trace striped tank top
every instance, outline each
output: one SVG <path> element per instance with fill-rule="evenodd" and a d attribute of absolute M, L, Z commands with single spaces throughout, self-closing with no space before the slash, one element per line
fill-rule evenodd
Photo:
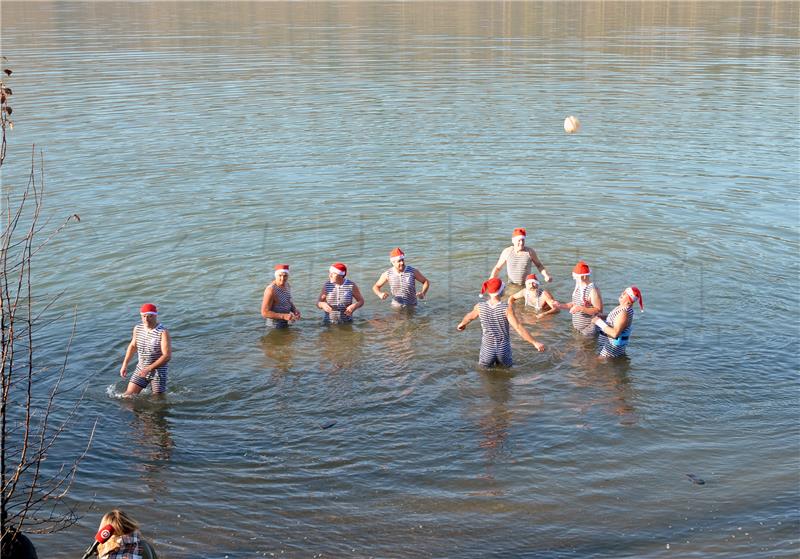
<path fill-rule="evenodd" d="M 509 250 L 506 261 L 507 274 L 509 283 L 524 285 L 525 279 L 531 272 L 531 266 L 532 262 L 530 253 L 527 250 L 517 253 L 513 246 Z"/>
<path fill-rule="evenodd" d="M 596 329 L 592 322 L 592 315 L 581 312 L 570 315 L 574 329 L 586 336 L 594 336 Z M 594 289 L 594 284 L 590 283 L 589 285 L 585 286 L 576 285 L 572 295 L 572 302 L 574 305 L 587 306 L 592 306 L 591 301 L 591 294 Z"/>
<path fill-rule="evenodd" d="M 155 328 L 151 329 L 146 328 L 142 323 L 135 326 L 135 335 L 138 357 L 138 361 L 136 367 L 137 372 L 157 361 L 163 355 L 161 348 L 162 334 L 166 329 L 160 322 Z M 150 374 L 152 375 L 156 374 L 164 376 L 168 373 L 168 364 L 164 364 Z"/>
<path fill-rule="evenodd" d="M 509 332 L 509 322 L 506 314 L 508 306 L 507 302 L 501 302 L 492 307 L 488 301 L 483 301 L 478 303 L 482 334 L 479 363 L 484 366 L 491 366 L 497 364 L 512 366 L 511 346 Z"/>
<path fill-rule="evenodd" d="M 542 292 L 539 288 L 532 290 L 525 288 L 525 307 L 531 307 L 537 311 L 541 310 L 541 296 Z"/>
<path fill-rule="evenodd" d="M 352 322 L 352 316 L 345 315 L 344 312 L 348 306 L 352 304 L 353 300 L 352 292 L 354 284 L 351 280 L 345 279 L 341 285 L 326 280 L 324 287 L 326 294 L 326 301 L 332 308 L 334 312 L 324 314 L 324 319 L 325 323 L 329 323 Z"/>
<path fill-rule="evenodd" d="M 393 266 L 387 270 L 388 279 L 394 303 L 405 306 L 412 306 L 417 304 L 416 289 L 416 281 L 414 273 L 415 269 L 407 264 L 402 272 L 397 272 Z"/>
<path fill-rule="evenodd" d="M 628 314 L 628 326 L 620 334 L 617 338 L 611 338 L 601 331 L 598 338 L 598 354 L 603 357 L 622 357 L 626 355 L 626 350 L 632 329 L 634 311 L 632 307 L 626 309 L 624 306 L 618 306 L 609 314 L 606 320 L 607 324 L 612 327 L 618 315 L 624 312 Z"/>
<path fill-rule="evenodd" d="M 273 295 L 273 302 L 271 310 L 277 313 L 290 313 L 295 308 L 291 296 L 291 290 L 288 286 L 283 288 L 275 284 L 270 285 Z M 271 319 L 272 326 L 278 328 L 287 327 L 289 323 L 285 320 L 279 319 Z"/>

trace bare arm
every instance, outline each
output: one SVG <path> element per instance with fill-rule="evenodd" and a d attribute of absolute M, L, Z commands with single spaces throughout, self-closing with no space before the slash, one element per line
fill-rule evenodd
<path fill-rule="evenodd" d="M 629 323 L 629 318 L 627 313 L 620 313 L 615 319 L 614 324 L 610 326 L 602 319 L 599 317 L 595 317 L 592 319 L 592 323 L 599 327 L 606 335 L 612 338 L 618 338 L 621 333 L 626 329 Z"/>
<path fill-rule="evenodd" d="M 317 301 L 317 307 L 326 312 L 327 313 L 331 313 L 333 310 L 331 306 L 327 302 L 327 293 L 325 289 L 324 284 Z"/>
<path fill-rule="evenodd" d="M 388 276 L 387 272 L 383 272 L 372 288 L 372 290 L 379 299 L 384 300 L 388 298 L 389 294 L 381 291 L 381 289 L 388 281 Z"/>
<path fill-rule="evenodd" d="M 171 340 L 168 330 L 163 330 L 161 337 L 161 350 L 162 354 L 156 361 L 139 371 L 138 376 L 145 377 L 163 365 L 169 362 L 171 358 Z"/>
<path fill-rule="evenodd" d="M 513 295 L 510 297 L 509 302 L 511 302 L 516 301 L 525 297 L 526 291 L 527 290 L 523 289 L 519 291 L 518 291 Z"/>
<path fill-rule="evenodd" d="M 509 250 L 514 248 L 510 247 L 503 250 L 496 264 L 492 270 L 489 278 L 494 278 L 499 276 L 499 274 L 506 262 L 508 257 Z"/>
<path fill-rule="evenodd" d="M 135 327 L 134 327 L 131 340 L 126 350 L 126 352 L 120 371 L 120 376 L 124 378 L 127 374 L 127 370 L 128 364 L 132 356 L 137 349 L 135 330 Z"/>
<path fill-rule="evenodd" d="M 364 299 L 359 289 L 355 283 L 353 283 L 352 295 L 355 300 L 355 302 L 350 305 L 345 309 L 344 314 L 349 316 L 353 314 L 353 312 L 359 308 L 364 305 Z"/>
<path fill-rule="evenodd" d="M 602 314 L 603 308 L 602 297 L 597 287 L 595 286 L 590 296 L 590 305 L 571 305 L 571 313 L 574 314 L 580 312 L 592 316 L 598 315 Z"/>
<path fill-rule="evenodd" d="M 467 325 L 471 322 L 479 317 L 479 308 L 477 304 L 476 304 L 471 311 L 466 314 L 461 321 L 457 326 L 457 330 L 464 331 Z"/>
<path fill-rule="evenodd" d="M 422 288 L 417 294 L 418 299 L 424 299 L 430 286 L 430 282 L 418 269 L 414 269 L 414 275 L 417 282 L 423 283 Z"/>
<path fill-rule="evenodd" d="M 552 279 L 549 273 L 539 259 L 536 252 L 533 248 L 526 247 L 530 255 L 531 260 L 536 267 L 542 275 L 545 281 L 549 283 Z"/>
<path fill-rule="evenodd" d="M 507 307 L 506 315 L 510 324 L 519 335 L 526 341 L 532 344 L 539 352 L 543 352 L 545 350 L 545 346 L 533 338 L 528 332 L 518 321 L 511 305 Z"/>
<path fill-rule="evenodd" d="M 266 319 L 284 320 L 288 321 L 294 319 L 294 315 L 291 313 L 278 313 L 271 310 L 273 303 L 273 292 L 271 285 L 266 288 L 262 299 L 261 312 L 261 316 Z M 292 303 L 292 305 L 295 312 L 297 311 Z"/>
<path fill-rule="evenodd" d="M 542 292 L 542 298 L 545 304 L 548 304 L 549 310 L 537 314 L 538 319 L 539 318 L 559 312 L 559 308 L 560 304 L 555 300 L 549 292 L 546 290 Z"/>

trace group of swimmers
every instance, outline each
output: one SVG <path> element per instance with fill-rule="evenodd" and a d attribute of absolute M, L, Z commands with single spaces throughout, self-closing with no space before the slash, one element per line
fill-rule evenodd
<path fill-rule="evenodd" d="M 641 291 L 635 286 L 627 287 L 618 298 L 619 305 L 605 316 L 600 291 L 591 280 L 591 268 L 580 260 L 571 271 L 575 284 L 570 303 L 560 303 L 547 291 L 542 289 L 537 275 L 530 273 L 534 264 L 546 283 L 553 280 L 533 249 L 525 245 L 526 229 L 517 227 L 512 233 L 512 245 L 503 250 L 487 281 L 483 282 L 481 294 L 488 297 L 475 305 L 456 326 L 462 332 L 474 319 L 480 319 L 482 330 L 479 364 L 483 366 L 512 366 L 512 358 L 509 327 L 513 328 L 522 338 L 541 352 L 545 350 L 545 346 L 533 338 L 517 319 L 513 307 L 513 302 L 523 298 L 525 306 L 535 310 L 537 318 L 565 310 L 570 312 L 574 329 L 585 337 L 597 337 L 597 355 L 606 358 L 624 357 L 630 337 L 633 319 L 633 305 L 637 302 L 644 311 Z M 136 369 L 129 382 L 125 395 L 135 395 L 152 383 L 152 394 L 162 394 L 166 389 L 168 363 L 171 357 L 171 345 L 169 333 L 157 319 L 158 311 L 155 305 L 148 303 L 140 308 L 141 322 L 135 326 L 119 373 L 123 378 L 127 376 L 128 363 L 135 352 L 139 355 Z M 381 300 L 392 298 L 391 304 L 399 308 L 415 306 L 420 299 L 424 299 L 430 287 L 430 281 L 417 269 L 405 263 L 405 255 L 399 247 L 390 252 L 391 267 L 384 271 L 372 287 L 372 291 Z M 326 324 L 352 323 L 354 312 L 364 305 L 364 299 L 357 285 L 347 277 L 347 266 L 337 261 L 329 267 L 327 280 L 322 287 L 315 305 L 324 312 L 323 319 Z M 302 317 L 293 300 L 289 283 L 289 264 L 277 264 L 274 269 L 274 279 L 264 290 L 260 314 L 276 328 L 285 328 Z M 509 283 L 525 287 L 505 300 L 501 300 L 506 284 L 498 277 L 504 266 Z M 382 290 L 388 282 L 390 294 Z"/>

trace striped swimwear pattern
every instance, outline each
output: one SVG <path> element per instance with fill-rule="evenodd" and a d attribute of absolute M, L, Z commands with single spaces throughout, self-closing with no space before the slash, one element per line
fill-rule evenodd
<path fill-rule="evenodd" d="M 598 354 L 603 357 L 622 357 L 626 355 L 626 347 L 628 343 L 632 329 L 634 312 L 632 307 L 626 309 L 622 306 L 618 306 L 607 316 L 606 323 L 612 327 L 618 315 L 624 312 L 628 315 L 628 326 L 620 334 L 616 339 L 609 337 L 601 331 L 598 338 Z"/>
<path fill-rule="evenodd" d="M 592 315 L 581 312 L 571 315 L 573 327 L 584 336 L 592 336 L 596 334 L 596 327 L 591 323 Z M 592 283 L 584 287 L 576 285 L 572 295 L 572 302 L 574 305 L 587 306 L 591 306 L 591 294 L 594 289 L 594 284 Z"/>
<path fill-rule="evenodd" d="M 509 250 L 506 261 L 508 281 L 511 283 L 524 285 L 525 279 L 531 272 L 531 266 L 532 262 L 530 253 L 527 250 L 517 253 L 513 246 L 506 250 Z"/>
<path fill-rule="evenodd" d="M 507 302 L 501 302 L 492 307 L 487 300 L 478 303 L 480 320 L 483 333 L 482 334 L 481 345 L 479 357 L 479 364 L 488 367 L 498 364 L 511 367 L 512 363 L 512 356 L 509 332 L 509 323 L 506 314 L 508 306 Z"/>
<path fill-rule="evenodd" d="M 537 311 L 541 310 L 541 297 L 542 291 L 538 288 L 534 289 L 530 289 L 526 288 L 525 293 L 525 307 L 531 307 Z"/>
<path fill-rule="evenodd" d="M 273 293 L 273 300 L 272 311 L 278 313 L 289 313 L 293 311 L 294 307 L 291 295 L 291 290 L 289 287 L 283 288 L 273 284 L 270 287 Z M 280 328 L 287 327 L 289 323 L 285 320 L 279 319 L 271 319 L 272 325 L 273 327 Z"/>
<path fill-rule="evenodd" d="M 162 355 L 161 346 L 162 334 L 166 329 L 160 322 L 155 328 L 151 329 L 146 328 L 142 323 L 135 326 L 135 334 L 138 357 L 138 361 L 135 373 L 131 380 L 139 386 L 145 387 L 152 381 L 152 390 L 153 394 L 162 393 L 166 390 L 168 367 L 166 363 L 149 374 L 147 378 L 139 377 L 138 372 L 158 360 Z"/>
<path fill-rule="evenodd" d="M 326 301 L 332 308 L 334 312 L 324 314 L 324 322 L 331 323 L 352 322 L 352 316 L 345 315 L 344 312 L 348 306 L 352 304 L 353 300 L 352 292 L 354 284 L 351 280 L 345 279 L 341 285 L 326 280 L 324 287 L 326 294 Z"/>
<path fill-rule="evenodd" d="M 405 306 L 412 306 L 417 304 L 416 289 L 416 281 L 414 273 L 415 269 L 407 264 L 402 272 L 397 272 L 394 267 L 387 270 L 388 280 L 393 298 L 393 303 Z"/>

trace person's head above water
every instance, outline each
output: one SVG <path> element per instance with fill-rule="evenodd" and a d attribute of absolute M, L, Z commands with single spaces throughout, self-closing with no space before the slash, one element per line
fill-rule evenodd
<path fill-rule="evenodd" d="M 280 286 L 284 285 L 288 279 L 289 273 L 289 264 L 276 264 L 274 267 L 274 275 L 276 284 Z"/>
<path fill-rule="evenodd" d="M 395 269 L 399 272 L 403 271 L 405 267 L 405 255 L 403 251 L 398 247 L 393 249 L 390 253 L 390 261 Z"/>
<path fill-rule="evenodd" d="M 333 264 L 329 268 L 329 278 L 331 282 L 338 283 L 342 283 L 347 273 L 347 268 L 345 264 L 338 262 Z"/>
<path fill-rule="evenodd" d="M 525 282 L 525 284 L 527 288 L 531 289 L 539 286 L 539 281 L 536 275 L 537 274 L 530 274 L 526 277 Z"/>
<path fill-rule="evenodd" d="M 142 321 L 146 326 L 153 327 L 157 323 L 157 319 L 158 311 L 156 305 L 149 303 L 145 303 L 140 308 L 140 313 Z"/>
<path fill-rule="evenodd" d="M 505 287 L 504 283 L 498 278 L 492 278 L 482 283 L 481 295 L 486 294 L 497 296 L 499 297 L 502 293 Z"/>
<path fill-rule="evenodd" d="M 591 270 L 587 263 L 581 260 L 575 266 L 572 271 L 572 276 L 576 281 L 581 280 L 586 281 L 591 274 Z"/>
<path fill-rule="evenodd" d="M 643 304 L 643 299 L 642 294 L 638 287 L 634 286 L 630 286 L 623 291 L 619 298 L 619 303 L 627 307 L 631 306 L 638 301 L 640 308 L 642 312 L 644 311 Z"/>
<path fill-rule="evenodd" d="M 526 232 L 526 228 L 515 228 L 512 234 L 512 241 L 513 245 L 517 250 L 521 250 L 525 246 Z"/>

